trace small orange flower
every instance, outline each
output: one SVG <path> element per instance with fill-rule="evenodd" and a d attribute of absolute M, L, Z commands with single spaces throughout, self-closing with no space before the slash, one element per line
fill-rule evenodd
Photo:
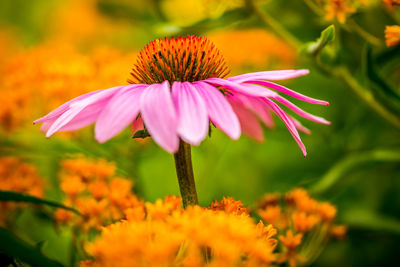
<path fill-rule="evenodd" d="M 101 199 L 107 196 L 109 191 L 108 186 L 108 185 L 105 181 L 101 180 L 96 181 L 92 182 L 88 185 L 88 189 L 95 199 Z"/>
<path fill-rule="evenodd" d="M 181 198 L 173 196 L 168 196 L 166 197 L 165 197 L 164 201 L 160 199 L 157 199 L 155 203 L 146 202 L 145 205 L 147 213 L 148 218 L 155 219 L 163 219 L 165 218 L 173 212 L 181 208 Z"/>
<path fill-rule="evenodd" d="M 386 44 L 388 47 L 392 46 L 396 46 L 400 44 L 400 26 L 396 25 L 391 25 L 393 26 L 386 26 L 385 30 L 385 34 Z"/>
<path fill-rule="evenodd" d="M 331 20 L 335 18 L 341 23 L 345 23 L 348 15 L 353 13 L 357 10 L 349 6 L 348 0 L 329 0 L 325 8 L 326 12 L 326 16 L 325 17 L 327 20 Z"/>
<path fill-rule="evenodd" d="M 292 218 L 294 225 L 294 227 L 297 231 L 302 232 L 307 232 L 311 230 L 319 221 L 319 218 L 315 215 L 312 214 L 308 215 L 304 212 L 295 212 L 294 214 L 293 212 Z"/>
<path fill-rule="evenodd" d="M 239 201 L 235 201 L 233 197 L 225 197 L 219 202 L 215 200 L 214 200 L 209 207 L 209 209 L 214 210 L 220 210 L 225 211 L 225 212 L 239 215 L 242 214 L 249 214 L 248 210 L 239 199 Z"/>
<path fill-rule="evenodd" d="M 82 178 L 76 175 L 68 176 L 64 175 L 61 182 L 60 187 L 64 193 L 66 193 L 69 198 L 74 199 L 79 193 L 83 192 L 86 188 L 86 184 L 82 182 Z"/>
<path fill-rule="evenodd" d="M 70 211 L 63 209 L 57 209 L 54 214 L 54 216 L 55 220 L 61 223 L 65 223 L 69 222 L 72 218 L 73 217 L 73 213 Z"/>
<path fill-rule="evenodd" d="M 301 243 L 301 242 L 303 235 L 300 233 L 299 233 L 295 235 L 293 234 L 292 230 L 288 230 L 285 236 L 281 235 L 279 236 L 279 240 L 281 241 L 283 245 L 289 249 L 294 249 L 298 247 Z"/>
<path fill-rule="evenodd" d="M 279 224 L 278 222 L 281 218 L 281 207 L 279 206 L 267 206 L 266 208 L 258 210 L 258 213 L 263 220 L 268 223 L 275 224 L 273 225 L 277 225 Z"/>
<path fill-rule="evenodd" d="M 392 7 L 399 6 L 400 4 L 400 0 L 381 0 L 390 8 L 394 8 Z"/>
<path fill-rule="evenodd" d="M 334 237 L 341 240 L 342 238 L 343 240 L 346 235 L 347 231 L 347 226 L 343 225 L 334 225 L 329 229 L 329 233 Z"/>
<path fill-rule="evenodd" d="M 317 213 L 319 214 L 322 219 L 322 220 L 329 221 L 333 220 L 336 215 L 337 211 L 336 207 L 331 204 L 326 202 L 321 202 L 323 203 L 318 203 L 317 208 Z"/>
<path fill-rule="evenodd" d="M 280 199 L 280 194 L 278 193 L 274 193 L 270 194 L 267 194 L 265 195 L 259 200 L 257 205 L 259 209 L 263 209 L 267 207 L 268 206 L 274 206 L 279 205 Z"/>

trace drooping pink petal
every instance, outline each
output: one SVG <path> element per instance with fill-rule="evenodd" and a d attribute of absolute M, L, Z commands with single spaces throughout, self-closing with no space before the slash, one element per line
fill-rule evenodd
<path fill-rule="evenodd" d="M 204 100 L 207 108 L 208 115 L 213 124 L 227 134 L 231 138 L 235 140 L 239 138 L 241 134 L 241 130 L 239 121 L 236 115 L 231 106 L 221 92 L 213 86 L 208 84 L 204 82 L 194 82 L 193 85 L 197 90 Z"/>
<path fill-rule="evenodd" d="M 236 92 L 257 97 L 271 97 L 277 95 L 277 93 L 264 87 L 259 86 L 250 84 L 241 84 L 235 81 L 235 82 L 230 81 L 230 80 L 218 78 L 210 78 L 203 81 L 210 83 L 214 85 L 219 85 Z"/>
<path fill-rule="evenodd" d="M 264 137 L 263 130 L 258 120 L 250 110 L 240 103 L 235 101 L 229 101 L 232 107 L 237 115 L 240 122 L 241 128 L 243 133 L 259 142 L 263 142 L 264 141 Z"/>
<path fill-rule="evenodd" d="M 147 129 L 154 140 L 158 144 L 166 150 L 171 153 L 177 152 L 179 145 L 179 139 L 177 133 L 177 118 L 172 98 L 168 81 L 166 81 L 161 84 L 152 84 L 145 90 L 143 92 L 140 99 L 140 108 L 142 117 Z"/>
<path fill-rule="evenodd" d="M 290 118 L 293 122 L 297 130 L 298 129 L 300 131 L 301 131 L 309 135 L 311 134 L 311 131 L 300 123 L 300 122 L 291 116 L 289 116 Z"/>
<path fill-rule="evenodd" d="M 33 124 L 39 123 L 58 117 L 64 112 L 69 109 L 70 105 L 71 104 L 75 102 L 86 98 L 103 90 L 97 90 L 77 97 L 65 103 L 60 106 L 43 117 L 38 119 L 33 122 Z"/>
<path fill-rule="evenodd" d="M 91 95 L 80 100 L 72 102 L 69 106 L 69 108 L 60 115 L 55 117 L 56 119 L 49 128 L 45 137 L 49 137 L 55 133 L 55 132 L 64 130 L 77 129 L 77 126 L 72 126 L 72 125 L 76 123 L 82 127 L 86 126 L 88 122 L 85 112 L 86 110 L 89 117 L 89 121 L 95 117 L 96 112 L 100 112 L 98 108 L 104 105 L 113 95 L 126 86 L 121 86 L 103 90 L 97 91 L 97 93 Z M 82 117 L 82 122 L 80 116 L 77 115 L 83 112 L 85 113 L 81 114 Z M 69 124 L 71 127 L 68 127 Z"/>
<path fill-rule="evenodd" d="M 209 126 L 208 115 L 205 103 L 203 99 L 194 87 L 188 82 L 174 82 L 172 86 L 172 94 L 178 117 L 178 124 L 177 131 L 181 138 L 186 142 L 193 145 L 198 145 L 207 135 Z"/>
<path fill-rule="evenodd" d="M 269 111 L 270 108 L 259 98 L 253 97 L 251 97 L 237 93 L 233 96 L 239 101 L 240 101 L 263 121 L 267 127 L 272 128 L 274 127 L 274 122 L 272 117 Z"/>
<path fill-rule="evenodd" d="M 277 96 L 273 98 L 275 99 L 275 100 L 292 110 L 299 115 L 307 119 L 315 122 L 329 125 L 330 123 L 330 122 L 321 117 L 316 116 L 306 112 L 295 105 L 289 101 L 284 98 L 280 96 Z"/>
<path fill-rule="evenodd" d="M 299 93 L 292 90 L 283 86 L 270 82 L 265 81 L 253 80 L 249 80 L 248 83 L 256 84 L 271 88 L 283 93 L 306 102 L 316 104 L 325 105 L 329 105 L 329 102 L 317 99 L 312 98 Z"/>
<path fill-rule="evenodd" d="M 57 131 L 71 131 L 79 129 L 89 125 L 95 122 L 104 106 L 107 101 L 107 99 L 100 101 L 93 104 L 85 108 L 84 112 L 81 112 L 78 114 L 66 124 Z M 59 117 L 54 117 L 54 118 L 46 120 L 43 124 L 41 128 L 41 131 L 48 131 L 50 128 L 58 118 Z"/>
<path fill-rule="evenodd" d="M 244 74 L 236 76 L 230 77 L 227 79 L 238 83 L 246 82 L 252 80 L 268 80 L 272 81 L 277 80 L 281 80 L 290 79 L 309 74 L 309 70 L 305 69 L 301 69 L 297 70 L 285 70 L 267 71 L 257 72 Z"/>
<path fill-rule="evenodd" d="M 105 99 L 89 106 L 83 111 L 81 112 L 65 125 L 58 130 L 60 131 L 71 131 L 79 129 L 87 126 L 95 122 L 108 100 L 109 99 Z"/>
<path fill-rule="evenodd" d="M 46 134 L 46 136 L 47 138 L 54 134 L 54 133 L 58 131 L 64 126 L 67 124 L 85 108 L 84 106 L 80 106 L 75 108 L 69 109 L 63 113 L 62 114 L 62 115 L 58 117 L 56 121 L 51 125 Z"/>
<path fill-rule="evenodd" d="M 301 139 L 293 122 L 289 116 L 275 103 L 271 100 L 267 98 L 264 98 L 264 100 L 285 124 L 289 131 L 292 135 L 302 151 L 304 156 L 308 155 L 307 154 L 306 149 L 304 145 L 301 140 Z"/>
<path fill-rule="evenodd" d="M 137 85 L 122 90 L 117 93 L 113 97 L 102 110 L 97 120 L 95 128 L 95 137 L 97 141 L 101 143 L 105 142 L 111 138 L 119 133 L 131 123 L 132 123 L 138 114 L 140 110 L 140 97 L 143 91 L 148 86 L 141 85 Z"/>
<path fill-rule="evenodd" d="M 111 88 L 102 90 L 98 90 L 84 94 L 73 99 L 63 104 L 43 117 L 38 119 L 33 122 L 34 124 L 43 122 L 50 119 L 61 116 L 61 114 L 68 110 L 74 103 L 84 100 L 94 95 L 99 95 L 97 94 L 104 95 L 111 94 L 121 89 L 126 86 L 119 86 Z"/>

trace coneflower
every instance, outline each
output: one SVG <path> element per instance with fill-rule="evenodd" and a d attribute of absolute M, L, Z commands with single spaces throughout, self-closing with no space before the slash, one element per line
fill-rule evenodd
<path fill-rule="evenodd" d="M 132 123 L 135 130 L 145 129 L 157 144 L 169 152 L 175 154 L 176 168 L 184 205 L 197 204 L 190 154 L 190 145 L 199 145 L 206 137 L 211 123 L 224 132 L 232 139 L 238 139 L 242 131 L 250 133 L 244 115 L 256 116 L 267 125 L 271 125 L 270 112 L 275 113 L 285 124 L 305 155 L 306 150 L 296 129 L 307 131 L 301 124 L 287 114 L 277 103 L 284 105 L 299 115 L 315 122 L 330 124 L 326 120 L 305 112 L 278 94 L 280 92 L 309 103 L 327 105 L 328 102 L 307 97 L 270 81 L 290 79 L 308 74 L 309 70 L 286 70 L 255 72 L 227 78 L 229 71 L 222 56 L 218 50 L 207 38 L 189 36 L 185 37 L 159 39 L 151 42 L 141 51 L 131 74 L 130 84 L 92 92 L 73 99 L 33 123 L 43 123 L 42 128 L 47 138 L 59 131 L 77 130 L 95 122 L 95 138 L 102 143 L 116 135 Z"/>

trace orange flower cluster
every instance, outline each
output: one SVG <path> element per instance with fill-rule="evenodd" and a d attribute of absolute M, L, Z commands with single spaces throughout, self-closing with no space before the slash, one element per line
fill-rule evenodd
<path fill-rule="evenodd" d="M 243 204 L 240 200 L 236 201 L 233 197 L 225 197 L 219 202 L 216 200 L 213 201 L 209 207 L 210 210 L 219 211 L 223 211 L 230 214 L 240 215 L 243 214 L 249 214 L 249 210 Z"/>
<path fill-rule="evenodd" d="M 38 197 L 43 197 L 43 189 L 44 183 L 42 179 L 33 165 L 26 163 L 22 162 L 19 158 L 15 157 L 0 157 L 0 190 L 7 191 L 12 191 L 16 192 L 30 195 Z M 22 205 L 14 202 L 0 202 L 0 225 L 4 225 L 9 218 L 11 213 L 16 210 L 17 206 L 18 207 Z"/>
<path fill-rule="evenodd" d="M 80 212 L 82 216 L 76 215 L 69 211 L 62 209 L 57 209 L 55 213 L 55 219 L 62 223 L 70 223 L 81 228 L 85 231 L 92 229 L 97 229 L 113 221 L 125 218 L 125 211 L 144 205 L 131 191 L 132 187 L 132 181 L 115 175 L 116 168 L 115 164 L 106 161 L 102 159 L 95 160 L 79 156 L 78 158 L 65 160 L 61 162 L 62 169 L 60 175 L 61 181 L 60 186 L 66 197 L 64 204 L 75 208 Z"/>
<path fill-rule="evenodd" d="M 400 26 L 396 25 L 392 25 L 394 26 L 386 26 L 385 30 L 385 34 L 386 44 L 388 47 L 392 46 L 396 46 L 400 44 Z"/>
<path fill-rule="evenodd" d="M 400 0 L 382 0 L 386 5 L 387 7 L 391 9 L 395 7 L 396 6 L 400 6 Z"/>
<path fill-rule="evenodd" d="M 238 72 L 240 68 L 253 68 L 269 66 L 271 68 L 290 68 L 294 65 L 296 57 L 296 53 L 295 49 L 274 35 L 261 29 L 249 29 L 245 30 L 234 30 L 212 33 L 207 36 L 219 49 L 224 56 L 224 58 L 232 70 L 237 70 Z M 251 51 L 251 53 L 243 53 L 243 51 Z M 236 40 L 233 43 L 232 40 Z"/>
<path fill-rule="evenodd" d="M 134 59 L 134 54 L 125 55 L 117 50 L 108 48 L 102 48 L 85 55 L 63 42 L 57 42 L 42 45 L 21 53 L 11 58 L 0 67 L 0 84 L 3 96 L 0 101 L 0 120 L 3 131 L 10 132 L 23 125 L 31 125 L 32 120 L 59 106 L 66 101 L 79 95 L 96 89 L 112 87 L 116 84 L 125 84 L 128 74 L 119 70 L 124 69 L 129 70 Z"/>
<path fill-rule="evenodd" d="M 329 21 L 336 19 L 338 21 L 342 24 L 346 22 L 347 17 L 356 12 L 359 7 L 366 6 L 368 5 L 368 0 L 361 0 L 357 1 L 349 0 L 316 0 L 317 8 L 320 7 L 325 15 L 325 19 Z"/>
<path fill-rule="evenodd" d="M 248 214 L 244 212 L 243 206 L 240 201 L 235 201 L 231 198 L 225 198 L 219 203 L 214 201 L 210 210 L 193 205 L 185 210 L 181 208 L 181 199 L 176 197 L 167 197 L 164 201 L 158 200 L 154 203 L 145 203 L 145 211 L 134 212 L 135 216 L 127 221 L 118 222 L 103 229 L 101 236 L 95 241 L 87 246 L 88 252 L 93 256 L 94 260 L 81 262 L 81 266 L 194 266 L 268 266 L 277 260 L 273 251 L 276 245 L 276 240 L 272 238 L 277 232 L 271 225 L 266 226 L 261 222 L 256 225 Z"/>
<path fill-rule="evenodd" d="M 316 249 L 323 244 L 329 236 L 334 236 L 338 238 L 343 238 L 346 232 L 346 227 L 332 224 L 337 212 L 336 207 L 327 202 L 319 202 L 310 196 L 306 190 L 298 188 L 289 192 L 283 197 L 279 194 L 270 194 L 263 197 L 260 201 L 258 207 L 258 213 L 265 222 L 273 224 L 278 229 L 281 234 L 279 237 L 282 245 L 282 252 L 280 256 L 280 262 L 288 261 L 290 266 L 296 266 L 298 262 L 304 263 L 313 259 L 318 255 L 314 254 L 320 250 Z M 305 247 L 301 246 L 303 240 L 309 244 Z"/>

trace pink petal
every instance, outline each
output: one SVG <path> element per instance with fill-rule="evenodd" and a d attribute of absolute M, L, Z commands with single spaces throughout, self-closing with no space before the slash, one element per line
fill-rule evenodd
<path fill-rule="evenodd" d="M 240 83 L 249 81 L 250 80 L 281 80 L 290 79 L 309 74 L 309 70 L 305 69 L 300 69 L 298 70 L 285 70 L 267 71 L 257 72 L 244 74 L 236 76 L 230 77 L 227 79 L 229 80 Z"/>
<path fill-rule="evenodd" d="M 239 138 L 241 133 L 240 123 L 236 115 L 231 106 L 221 92 L 213 86 L 210 85 L 204 82 L 199 81 L 192 84 L 197 90 L 204 100 L 207 110 L 210 119 L 215 126 L 220 129 L 224 132 L 231 138 L 235 140 Z"/>
<path fill-rule="evenodd" d="M 238 117 L 240 122 L 241 128 L 243 132 L 243 133 L 259 142 L 263 142 L 264 141 L 264 137 L 263 130 L 258 120 L 249 109 L 248 109 L 243 105 L 235 101 L 229 101 Z"/>
<path fill-rule="evenodd" d="M 298 130 L 303 132 L 309 135 L 311 134 L 311 131 L 300 123 L 299 121 L 294 118 L 290 116 L 289 116 L 293 122 L 293 123 Z"/>
<path fill-rule="evenodd" d="M 64 126 L 67 124 L 85 108 L 84 106 L 80 106 L 82 107 L 72 108 L 74 109 L 69 109 L 66 111 L 60 116 L 57 119 L 50 127 L 47 132 L 46 135 L 47 138 L 54 134 L 54 133 L 58 131 Z"/>
<path fill-rule="evenodd" d="M 172 86 L 172 94 L 176 109 L 177 109 L 178 121 L 178 126 L 177 131 L 181 138 L 186 142 L 193 145 L 199 145 L 201 141 L 205 138 L 208 132 L 209 123 L 207 111 L 205 103 L 203 99 L 194 87 L 188 82 L 174 82 Z"/>
<path fill-rule="evenodd" d="M 143 120 L 147 129 L 154 140 L 158 144 L 166 150 L 171 153 L 177 152 L 179 145 L 179 139 L 177 133 L 177 118 L 173 102 L 170 91 L 170 87 L 167 80 L 161 84 L 152 84 L 145 90 L 143 92 L 140 99 L 140 108 Z"/>
<path fill-rule="evenodd" d="M 301 140 L 301 139 L 293 122 L 289 116 L 275 103 L 266 97 L 264 100 L 271 108 L 277 115 L 279 117 L 280 117 L 285 124 L 289 131 L 292 135 L 302 151 L 304 156 L 308 155 L 307 154 L 306 149 L 304 145 Z"/>
<path fill-rule="evenodd" d="M 58 130 L 60 131 L 73 131 L 87 126 L 95 122 L 107 102 L 107 99 L 106 99 L 91 105 L 86 108 L 65 125 Z"/>
<path fill-rule="evenodd" d="M 271 82 L 252 80 L 249 81 L 249 83 L 257 84 L 271 88 L 291 96 L 306 102 L 316 104 L 325 105 L 329 105 L 329 102 L 312 98 L 299 93 L 292 90 L 283 86 Z"/>
<path fill-rule="evenodd" d="M 252 96 L 261 97 L 271 97 L 276 95 L 278 94 L 270 90 L 260 86 L 248 84 L 241 84 L 237 82 L 233 82 L 229 80 L 218 78 L 210 78 L 203 81 L 216 85 L 222 86 L 233 91 Z"/>
<path fill-rule="evenodd" d="M 49 128 L 45 137 L 49 137 L 55 133 L 55 132 L 64 130 L 77 129 L 77 127 L 83 127 L 87 125 L 89 121 L 98 114 L 99 110 L 98 108 L 104 105 L 106 103 L 103 101 L 108 101 L 111 97 L 111 96 L 126 86 L 120 86 L 105 90 L 101 90 L 96 93 L 77 101 L 72 102 L 69 108 L 60 115 Z M 83 113 L 78 116 L 79 112 L 83 112 Z M 74 124 L 77 123 L 77 125 Z"/>
<path fill-rule="evenodd" d="M 89 106 L 82 112 L 77 115 L 66 124 L 57 131 L 70 131 L 79 129 L 91 124 L 95 122 L 103 107 L 107 100 L 103 100 L 101 101 L 96 103 Z M 41 131 L 48 131 L 50 127 L 51 127 L 58 118 L 56 117 L 55 117 L 44 122 L 41 128 Z"/>
<path fill-rule="evenodd" d="M 269 111 L 270 108 L 259 98 L 246 96 L 241 94 L 236 93 L 234 97 L 236 97 L 238 101 L 240 101 L 263 121 L 267 127 L 272 128 L 274 127 L 274 122 L 272 117 Z"/>
<path fill-rule="evenodd" d="M 101 112 L 98 118 L 95 128 L 95 137 L 97 141 L 101 143 L 105 142 L 111 138 L 119 133 L 131 123 L 132 123 L 138 114 L 140 110 L 140 97 L 142 93 L 146 86 L 138 85 L 139 86 L 131 87 L 127 88 L 120 91 L 116 94 L 113 97 L 105 106 Z"/>
<path fill-rule="evenodd" d="M 97 90 L 77 97 L 63 104 L 59 107 L 49 113 L 43 117 L 38 119 L 33 122 L 34 124 L 39 123 L 58 117 L 64 112 L 69 109 L 70 105 L 71 104 L 75 102 L 86 98 L 103 90 Z"/>
<path fill-rule="evenodd" d="M 281 103 L 289 108 L 299 115 L 310 120 L 318 123 L 327 124 L 328 124 L 329 126 L 330 122 L 321 117 L 316 116 L 306 112 L 295 105 L 289 101 L 284 98 L 280 96 L 277 96 L 273 98 L 280 103 Z"/>

